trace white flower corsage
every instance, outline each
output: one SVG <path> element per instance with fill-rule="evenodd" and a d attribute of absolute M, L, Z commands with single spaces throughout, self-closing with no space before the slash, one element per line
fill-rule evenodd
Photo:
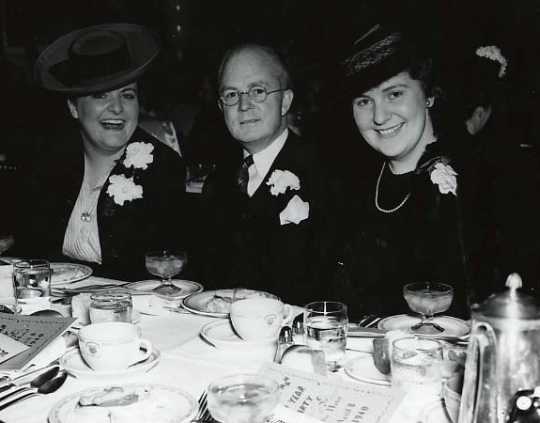
<path fill-rule="evenodd" d="M 126 151 L 126 156 L 123 163 L 126 168 L 133 166 L 134 168 L 147 169 L 148 165 L 153 162 L 153 157 L 152 152 L 154 148 L 153 144 L 142 142 L 135 142 L 128 145 Z"/>
<path fill-rule="evenodd" d="M 291 223 L 298 224 L 309 217 L 309 203 L 302 200 L 298 195 L 294 195 L 290 200 L 287 205 L 279 215 L 281 225 L 285 225 Z"/>
<path fill-rule="evenodd" d="M 143 187 L 134 183 L 133 177 L 128 178 L 123 175 L 110 175 L 109 180 L 110 184 L 107 189 L 107 194 L 113 198 L 114 202 L 123 207 L 124 202 L 142 198 L 143 196 Z"/>
<path fill-rule="evenodd" d="M 506 58 L 502 54 L 500 49 L 496 46 L 485 46 L 479 47 L 476 51 L 476 55 L 480 57 L 484 57 L 488 59 L 499 63 L 500 66 L 498 74 L 498 77 L 501 78 L 505 75 L 508 62 Z"/>
<path fill-rule="evenodd" d="M 275 196 L 285 193 L 288 188 L 292 190 L 300 190 L 300 181 L 298 177 L 293 173 L 289 171 L 275 170 L 274 171 L 266 183 L 270 188 L 271 194 Z"/>
<path fill-rule="evenodd" d="M 457 172 L 448 164 L 439 161 L 433 165 L 430 175 L 430 178 L 433 183 L 438 185 L 439 190 L 442 194 L 446 194 L 450 192 L 456 196 L 457 196 Z"/>

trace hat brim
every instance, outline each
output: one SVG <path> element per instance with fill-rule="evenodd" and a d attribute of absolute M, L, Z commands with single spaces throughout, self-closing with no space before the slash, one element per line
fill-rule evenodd
<path fill-rule="evenodd" d="M 139 25 L 126 23 L 113 23 L 93 26 L 74 31 L 59 38 L 42 52 L 36 62 L 34 74 L 37 81 L 46 89 L 67 95 L 83 95 L 111 90 L 130 83 L 138 79 L 148 68 L 158 54 L 160 47 L 157 37 L 146 28 Z M 101 78 L 91 84 L 71 84 L 58 78 L 50 69 L 68 61 L 69 57 L 68 51 L 73 42 L 83 33 L 92 30 L 108 30 L 120 33 L 125 37 L 132 56 L 132 65 L 123 72 Z"/>

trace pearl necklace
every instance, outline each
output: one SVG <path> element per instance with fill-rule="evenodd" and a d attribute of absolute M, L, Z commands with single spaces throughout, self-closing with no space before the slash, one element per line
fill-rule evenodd
<path fill-rule="evenodd" d="M 380 183 L 386 164 L 386 160 L 382 166 L 379 175 L 377 179 L 374 199 L 375 207 L 381 212 L 389 214 L 394 212 L 400 209 L 408 200 L 411 194 L 410 192 L 406 195 L 404 199 L 395 207 L 391 209 L 386 209 L 382 208 L 379 204 L 379 191 Z"/>

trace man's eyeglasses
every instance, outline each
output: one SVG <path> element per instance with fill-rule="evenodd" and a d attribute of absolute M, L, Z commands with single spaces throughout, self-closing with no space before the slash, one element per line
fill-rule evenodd
<path fill-rule="evenodd" d="M 265 101 L 268 95 L 274 93 L 287 90 L 286 88 L 267 91 L 266 88 L 258 86 L 252 86 L 249 90 L 245 91 L 241 91 L 232 89 L 226 90 L 221 93 L 220 100 L 224 105 L 229 106 L 234 106 L 239 102 L 242 95 L 247 94 L 249 100 L 257 103 L 261 103 Z"/>

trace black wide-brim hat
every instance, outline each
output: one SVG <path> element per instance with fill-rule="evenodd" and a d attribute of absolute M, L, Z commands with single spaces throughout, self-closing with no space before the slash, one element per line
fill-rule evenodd
<path fill-rule="evenodd" d="M 138 79 L 148 68 L 159 52 L 160 46 L 158 39 L 151 31 L 140 25 L 125 23 L 112 23 L 88 27 L 68 33 L 55 41 L 41 53 L 35 64 L 35 79 L 46 89 L 65 94 L 69 96 L 86 95 L 115 89 L 128 84 Z"/>
<path fill-rule="evenodd" d="M 384 24 L 379 24 L 372 27 L 354 41 L 346 57 L 341 63 L 342 78 L 339 91 L 342 98 L 352 99 L 361 95 L 370 89 L 375 87 L 394 76 L 408 69 L 422 60 L 427 60 L 424 49 L 414 42 L 410 34 L 394 25 Z"/>

